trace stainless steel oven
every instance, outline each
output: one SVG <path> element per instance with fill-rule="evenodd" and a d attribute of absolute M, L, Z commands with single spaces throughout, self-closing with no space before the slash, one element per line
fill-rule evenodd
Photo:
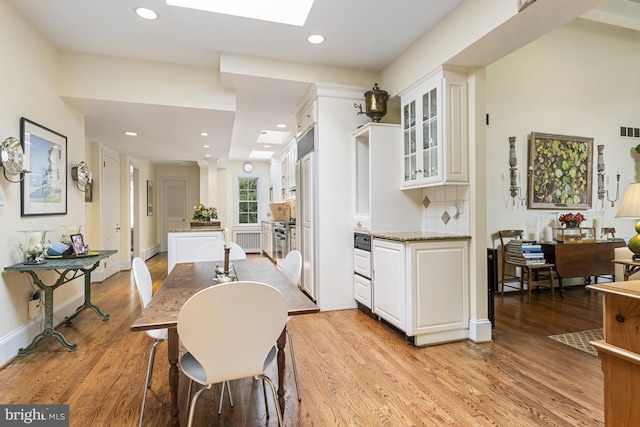
<path fill-rule="evenodd" d="M 287 254 L 289 250 L 288 247 L 288 241 L 287 226 L 282 223 L 274 223 L 273 228 L 273 248 L 274 260 L 279 267 Z"/>

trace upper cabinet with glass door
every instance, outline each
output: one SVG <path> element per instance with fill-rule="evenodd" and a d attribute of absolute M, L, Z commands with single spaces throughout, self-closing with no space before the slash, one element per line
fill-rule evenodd
<path fill-rule="evenodd" d="M 405 92 L 401 93 L 403 144 L 402 188 L 410 188 L 430 186 L 452 183 L 468 183 L 467 105 L 466 70 L 448 67 L 439 69 Z"/>

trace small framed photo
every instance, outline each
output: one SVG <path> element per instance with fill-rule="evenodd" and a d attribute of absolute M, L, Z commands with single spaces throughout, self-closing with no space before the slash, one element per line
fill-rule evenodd
<path fill-rule="evenodd" d="M 83 239 L 83 235 L 81 234 L 71 234 L 70 238 L 72 243 L 73 250 L 76 256 L 84 256 L 88 254 L 88 251 Z"/>

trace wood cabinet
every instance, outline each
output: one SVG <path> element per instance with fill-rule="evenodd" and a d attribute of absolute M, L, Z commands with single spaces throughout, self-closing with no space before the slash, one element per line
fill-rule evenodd
<path fill-rule="evenodd" d="M 637 333 L 640 328 L 640 281 L 618 282 L 590 285 L 586 288 L 604 293 L 603 316 L 603 323 L 604 339 L 591 343 L 597 350 L 602 363 L 602 368 L 604 375 L 604 392 L 605 426 L 633 426 L 640 425 L 640 407 L 637 403 L 637 397 L 640 393 L 640 338 Z"/>
<path fill-rule="evenodd" d="M 397 142 L 401 136 L 400 125 L 369 122 L 353 133 L 353 145 L 355 153 L 355 184 L 354 229 L 358 231 L 381 231 L 385 230 L 406 231 L 421 229 L 421 193 L 417 191 L 400 191 L 396 178 L 400 172 L 400 154 L 397 148 Z"/>
<path fill-rule="evenodd" d="M 469 306 L 469 289 L 468 240 L 438 240 L 402 242 L 372 238 L 374 313 L 413 338 L 414 344 L 420 346 L 464 339 L 468 338 Z"/>
<path fill-rule="evenodd" d="M 450 67 L 442 67 L 426 77 L 416 85 L 401 93 L 402 139 L 402 188 L 424 187 L 449 183 L 468 183 L 468 134 L 466 69 Z"/>

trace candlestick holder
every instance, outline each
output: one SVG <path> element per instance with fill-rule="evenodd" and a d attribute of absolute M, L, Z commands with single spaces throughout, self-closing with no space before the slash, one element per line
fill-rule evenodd
<path fill-rule="evenodd" d="M 225 276 L 229 276 L 229 262 L 231 246 L 225 244 L 224 249 L 224 271 L 223 271 Z"/>

